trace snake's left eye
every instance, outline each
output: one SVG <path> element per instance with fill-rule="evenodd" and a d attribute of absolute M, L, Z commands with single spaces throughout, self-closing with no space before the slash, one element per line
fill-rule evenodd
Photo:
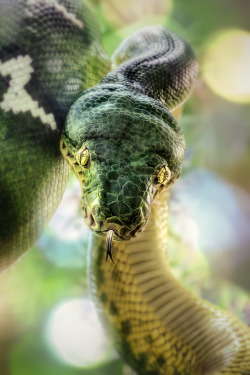
<path fill-rule="evenodd" d="M 80 149 L 77 154 L 76 157 L 77 162 L 82 166 L 86 167 L 88 165 L 90 157 L 89 149 L 86 147 L 84 147 Z"/>
<path fill-rule="evenodd" d="M 163 166 L 162 166 L 156 177 L 156 183 L 165 185 L 170 179 L 171 177 L 171 172 L 169 168 L 165 165 Z"/>

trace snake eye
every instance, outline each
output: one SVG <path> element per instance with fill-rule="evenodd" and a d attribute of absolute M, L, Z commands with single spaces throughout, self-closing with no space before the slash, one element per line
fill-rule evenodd
<path fill-rule="evenodd" d="M 76 157 L 77 162 L 82 166 L 86 167 L 88 164 L 90 156 L 89 149 L 86 147 L 84 147 L 80 149 L 77 154 Z"/>
<path fill-rule="evenodd" d="M 156 177 L 156 183 L 165 185 L 170 179 L 171 177 L 171 172 L 169 168 L 165 165 L 163 166 L 162 166 Z"/>

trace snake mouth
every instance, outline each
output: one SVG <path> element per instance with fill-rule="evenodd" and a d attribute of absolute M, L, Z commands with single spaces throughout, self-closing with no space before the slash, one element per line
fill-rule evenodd
<path fill-rule="evenodd" d="M 106 238 L 109 231 L 113 231 L 112 241 L 126 241 L 130 240 L 140 234 L 143 230 L 147 221 L 146 218 L 135 225 L 132 221 L 131 223 L 125 222 L 117 216 L 113 216 L 107 217 L 104 221 L 97 218 L 94 212 L 93 212 L 86 205 L 82 206 L 83 212 L 83 216 L 88 227 L 98 236 L 104 237 Z"/>
<path fill-rule="evenodd" d="M 111 223 L 103 221 L 97 221 L 91 212 L 89 214 L 87 210 L 85 208 L 83 217 L 84 217 L 86 223 L 91 230 L 97 235 L 106 237 L 108 232 L 111 230 L 113 231 L 113 240 L 116 241 L 125 241 L 129 240 L 132 236 L 131 235 L 127 229 L 121 225 L 116 223 Z"/>
<path fill-rule="evenodd" d="M 108 233 L 112 231 L 113 233 L 112 241 L 127 241 L 132 238 L 130 237 L 132 236 L 124 236 L 120 234 L 118 234 L 116 230 L 113 229 L 115 228 L 109 228 L 102 231 L 94 231 L 98 236 L 102 236 L 107 237 Z"/>
<path fill-rule="evenodd" d="M 116 241 L 120 242 L 123 241 L 128 241 L 134 238 L 140 234 L 143 230 L 143 228 L 139 224 L 134 230 L 130 231 L 125 228 L 121 228 L 118 232 L 117 228 L 115 228 L 111 226 L 108 227 L 104 230 L 96 230 L 94 231 L 96 235 L 104 237 L 107 237 L 108 233 L 112 231 L 113 232 L 112 241 Z"/>

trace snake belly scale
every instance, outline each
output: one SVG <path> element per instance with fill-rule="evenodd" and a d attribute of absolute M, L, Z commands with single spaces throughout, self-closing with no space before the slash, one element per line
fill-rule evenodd
<path fill-rule="evenodd" d="M 80 0 L 0 0 L 0 195 L 0 269 L 4 270 L 31 247 L 58 206 L 67 182 L 70 169 L 67 164 L 73 169 L 81 184 L 83 216 L 93 233 L 89 256 L 89 276 L 91 291 L 101 312 L 101 316 L 112 333 L 118 352 L 139 375 L 250 374 L 250 329 L 230 314 L 191 294 L 172 275 L 167 258 L 167 236 L 168 202 L 170 187 L 180 175 L 185 146 L 184 138 L 178 122 L 183 104 L 190 94 L 197 75 L 197 64 L 192 48 L 182 39 L 162 26 L 147 27 L 128 37 L 118 48 L 110 60 L 102 48 L 97 24 L 89 8 Z"/>

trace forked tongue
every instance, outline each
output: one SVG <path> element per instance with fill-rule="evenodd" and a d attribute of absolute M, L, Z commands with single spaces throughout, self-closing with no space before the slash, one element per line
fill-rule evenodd
<path fill-rule="evenodd" d="M 112 243 L 114 232 L 113 230 L 109 230 L 107 234 L 106 241 L 106 262 L 109 256 L 111 260 L 114 263 L 112 256 L 111 250 L 112 248 Z"/>

